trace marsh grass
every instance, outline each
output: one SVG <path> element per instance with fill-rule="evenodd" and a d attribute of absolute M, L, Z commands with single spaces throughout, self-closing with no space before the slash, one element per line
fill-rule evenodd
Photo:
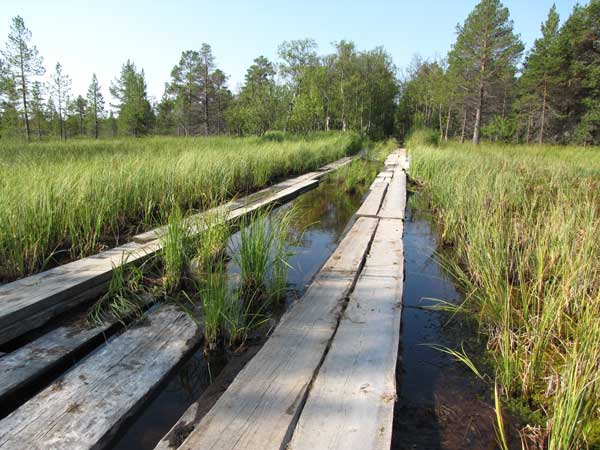
<path fill-rule="evenodd" d="M 102 326 L 111 321 L 115 320 L 124 325 L 129 321 L 141 318 L 144 312 L 145 307 L 143 298 L 144 292 L 143 284 L 144 274 L 144 265 L 140 266 L 129 264 L 125 261 L 120 265 L 113 267 L 112 275 L 106 292 L 90 309 L 87 316 L 88 322 L 93 326 Z"/>
<path fill-rule="evenodd" d="M 61 263 L 89 255 L 124 241 L 133 234 L 166 223 L 162 220 L 177 207 L 186 215 L 188 211 L 205 209 L 209 198 L 227 198 L 254 190 L 283 177 L 312 170 L 360 149 L 363 141 L 353 133 L 319 133 L 306 136 L 286 136 L 282 141 L 256 137 L 242 138 L 217 137 L 211 138 L 157 138 L 101 140 L 75 140 L 64 143 L 54 142 L 28 144 L 0 142 L 0 282 L 10 281 Z"/>
<path fill-rule="evenodd" d="M 393 149 L 397 148 L 397 144 L 395 140 L 389 140 L 384 142 L 374 143 L 366 149 L 362 157 L 343 167 L 335 171 L 330 178 L 342 186 L 345 192 L 352 194 L 364 187 L 370 185 L 381 169 L 381 165 L 387 156 Z"/>
<path fill-rule="evenodd" d="M 293 219 L 294 213 L 293 209 L 287 209 L 274 212 L 268 208 L 249 215 L 243 222 L 240 229 L 239 243 L 235 251 L 235 260 L 240 269 L 241 279 L 240 293 L 242 300 L 248 304 L 252 304 L 254 308 L 261 308 L 262 304 L 284 297 L 287 281 L 288 260 L 291 255 L 289 249 L 290 245 L 290 223 Z"/>
<path fill-rule="evenodd" d="M 500 397 L 520 399 L 546 418 L 542 428 L 540 447 L 552 450 L 584 448 L 595 443 L 590 441 L 592 424 L 597 423 L 600 405 L 600 331 L 600 247 L 598 239 L 600 235 L 600 151 L 595 148 L 565 148 L 483 145 L 479 147 L 451 144 L 435 148 L 414 141 L 411 148 L 411 175 L 421 182 L 438 222 L 443 244 L 447 246 L 452 256 L 446 264 L 461 285 L 466 297 L 462 310 L 477 318 L 480 330 L 487 335 L 489 354 L 492 360 Z"/>

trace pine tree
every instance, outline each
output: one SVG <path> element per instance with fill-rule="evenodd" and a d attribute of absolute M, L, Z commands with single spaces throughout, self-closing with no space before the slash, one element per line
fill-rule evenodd
<path fill-rule="evenodd" d="M 533 48 L 527 57 L 524 70 L 520 82 L 524 91 L 539 98 L 539 127 L 538 142 L 543 145 L 548 120 L 549 100 L 558 87 L 560 80 L 560 68 L 562 64 L 562 58 L 558 50 L 559 26 L 560 19 L 555 6 L 550 9 L 546 22 L 541 25 L 542 37 L 535 41 Z"/>
<path fill-rule="evenodd" d="M 478 144 L 480 140 L 482 123 L 482 115 L 486 106 L 488 92 L 494 81 L 501 77 L 506 78 L 507 74 L 512 75 L 516 72 L 516 66 L 524 48 L 519 36 L 514 34 L 512 20 L 510 20 L 508 8 L 504 7 L 499 0 L 482 0 L 469 15 L 463 26 L 457 24 L 457 40 L 450 53 L 449 60 L 454 69 L 460 72 L 464 80 L 472 81 L 472 85 L 466 88 L 473 92 L 475 115 L 473 127 L 473 142 Z"/>
<path fill-rule="evenodd" d="M 5 49 L 2 54 L 6 61 L 7 66 L 15 81 L 15 87 L 17 92 L 21 98 L 27 139 L 30 140 L 29 108 L 28 109 L 29 93 L 29 88 L 31 77 L 39 76 L 44 74 L 43 60 L 38 51 L 35 45 L 31 45 L 30 41 L 32 36 L 31 31 L 27 29 L 21 16 L 15 16 L 12 21 L 11 30 L 9 34 Z"/>
<path fill-rule="evenodd" d="M 52 93 L 57 107 L 58 121 L 60 133 L 60 138 L 65 140 L 67 139 L 67 135 L 64 123 L 68 114 L 67 110 L 69 105 L 71 84 L 71 80 L 69 76 L 63 72 L 62 65 L 58 62 L 57 62 L 54 73 L 51 78 L 50 90 Z"/>
<path fill-rule="evenodd" d="M 87 92 L 87 107 L 88 109 L 87 114 L 88 120 L 92 120 L 93 132 L 94 139 L 98 139 L 99 135 L 99 119 L 103 117 L 105 111 L 104 100 L 98 80 L 95 73 L 94 73 Z"/>
<path fill-rule="evenodd" d="M 78 121 L 78 132 L 80 136 L 85 136 L 85 129 L 84 125 L 86 117 L 88 106 L 86 99 L 79 95 L 73 103 L 73 109 L 77 117 Z"/>
<path fill-rule="evenodd" d="M 42 134 L 42 125 L 45 120 L 44 107 L 44 102 L 42 88 L 42 83 L 38 81 L 32 82 L 31 95 L 31 100 L 30 104 L 33 117 L 34 125 L 36 129 L 38 140 L 41 140 Z"/>
<path fill-rule="evenodd" d="M 209 132 L 209 125 L 210 121 L 209 116 L 209 104 L 213 89 L 211 77 L 215 67 L 214 59 L 211 48 L 209 44 L 203 43 L 201 47 L 200 54 L 201 63 L 200 66 L 200 79 L 202 95 L 202 99 L 204 131 L 205 136 L 208 136 Z"/>

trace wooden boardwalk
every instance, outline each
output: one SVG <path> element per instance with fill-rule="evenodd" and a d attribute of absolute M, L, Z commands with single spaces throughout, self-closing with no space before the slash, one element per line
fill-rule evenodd
<path fill-rule="evenodd" d="M 304 295 L 289 308 L 263 347 L 248 363 L 214 405 L 200 418 L 195 412 L 207 409 L 195 403 L 175 426 L 187 431 L 176 442 L 167 437 L 158 444 L 157 449 L 242 449 L 246 450 L 291 449 L 386 449 L 390 447 L 393 414 L 396 395 L 395 376 L 401 317 L 403 274 L 403 252 L 402 239 L 408 163 L 405 152 L 401 150 L 392 153 L 356 215 L 353 224 Z M 127 418 L 139 411 L 145 401 L 181 360 L 198 346 L 201 340 L 201 329 L 182 312 L 170 305 L 159 305 L 150 309 L 144 320 L 110 340 L 0 422 L 0 449 L 46 449 L 83 450 L 104 448 Z M 111 326 L 83 330 L 75 323 L 55 330 L 0 359 L 0 386 L 7 385 L 6 394 L 19 387 L 19 373 L 32 377 L 59 361 L 52 357 L 53 349 L 51 342 L 60 343 L 59 358 L 66 358 L 90 340 L 103 335 Z M 273 202 L 282 202 L 314 186 L 319 177 L 347 162 L 342 161 L 314 172 L 286 181 L 245 203 L 233 202 L 226 209 L 230 221 Z M 27 302 L 27 295 L 20 296 L 16 307 L 11 303 L 13 317 L 26 318 L 25 310 L 35 315 L 32 305 L 45 304 L 40 310 L 58 314 L 73 306 L 68 299 L 84 296 L 82 291 L 42 293 L 49 274 L 42 274 L 30 285 L 20 280 L 22 288 L 41 292 L 34 302 Z M 129 246 L 157 252 L 161 228 L 138 236 Z M 101 287 L 104 267 L 97 274 L 84 272 L 78 280 L 92 290 Z M 74 274 L 64 267 L 55 274 L 72 279 Z M 34 361 L 37 348 L 44 354 L 39 365 Z M 0 312 L 0 327 L 11 322 Z M 19 363 L 31 367 L 21 372 Z M 3 361 L 11 362 L 3 372 Z"/>
<path fill-rule="evenodd" d="M 405 152 L 392 153 L 386 162 L 384 176 L 377 180 L 357 214 L 358 219 L 323 268 L 305 295 L 287 313 L 267 343 L 239 375 L 211 410 L 201 419 L 191 420 L 189 414 L 184 416 L 183 423 L 190 434 L 178 448 L 166 438 L 156 448 L 162 450 L 170 449 L 189 450 L 212 449 L 226 450 L 335 449 L 368 450 L 390 448 L 394 406 L 396 397 L 395 374 L 399 341 L 403 278 L 403 221 L 406 198 Z"/>

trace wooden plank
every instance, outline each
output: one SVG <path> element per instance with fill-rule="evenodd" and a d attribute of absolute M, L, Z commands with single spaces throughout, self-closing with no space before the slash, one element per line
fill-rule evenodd
<path fill-rule="evenodd" d="M 367 197 L 361 206 L 356 213 L 357 216 L 363 216 L 372 217 L 376 216 L 378 212 L 388 188 L 388 183 L 383 181 L 376 180 L 372 185 Z"/>
<path fill-rule="evenodd" d="M 339 327 L 325 360 L 313 384 L 288 448 L 292 450 L 390 450 L 394 404 L 396 397 L 395 373 L 400 331 L 403 272 L 402 221 L 394 219 L 381 219 L 370 252 L 347 307 L 342 316 Z"/>
<path fill-rule="evenodd" d="M 79 357 L 107 339 L 108 335 L 115 331 L 122 324 L 115 319 L 109 320 L 106 324 L 99 326 L 90 326 L 85 317 L 80 317 L 65 324 L 5 355 L 0 361 L 0 403 L 4 402 L 20 390 L 27 387 L 57 367 L 69 363 L 74 357 Z M 144 296 L 143 301 L 143 307 L 149 306 L 156 301 L 152 296 Z"/>
<path fill-rule="evenodd" d="M 111 276 L 113 268 L 120 265 L 124 262 L 137 264 L 160 250 L 161 246 L 160 240 L 147 240 L 160 234 L 158 230 L 152 230 L 137 236 L 139 242 L 132 242 L 89 257 L 85 258 L 0 286 L 0 345 L 46 323 L 58 315 L 86 301 L 94 298 L 103 291 Z M 319 172 L 311 172 L 308 180 L 305 175 L 298 177 L 299 181 L 287 186 L 283 184 L 271 194 L 245 205 L 240 204 L 228 213 L 228 220 L 236 220 L 249 213 L 272 204 L 283 203 L 317 186 L 319 182 L 318 178 L 342 165 L 348 164 L 353 158 L 345 158 L 322 168 Z M 203 222 L 197 218 L 188 219 L 196 228 L 194 232 L 200 233 L 204 229 Z"/>
<path fill-rule="evenodd" d="M 406 202 L 406 173 L 398 167 L 390 183 L 381 207 L 377 215 L 381 218 L 400 219 L 404 219 Z"/>
<path fill-rule="evenodd" d="M 155 253 L 160 247 L 158 241 L 145 244 L 131 243 L 105 251 L 96 255 L 66 264 L 47 271 L 0 286 L 0 345 L 28 331 L 44 324 L 54 317 L 73 307 L 97 296 L 104 288 L 105 284 L 109 281 L 113 268 L 124 263 L 137 263 Z"/>
<path fill-rule="evenodd" d="M 207 449 L 280 450 L 287 439 L 299 412 L 309 385 L 322 360 L 336 327 L 340 310 L 354 282 L 370 243 L 378 221 L 372 218 L 359 218 L 343 240 L 351 242 L 353 251 L 349 253 L 350 243 L 341 244 L 330 259 L 326 270 L 322 270 L 303 297 L 288 310 L 270 338 L 259 352 L 239 374 L 229 388 L 185 440 L 180 449 Z M 353 271 L 348 271 L 348 259 L 354 263 Z M 357 252 L 362 254 L 361 260 L 356 259 Z"/>
<path fill-rule="evenodd" d="M 322 167 L 318 171 L 309 172 L 293 178 L 288 179 L 239 199 L 232 200 L 226 204 L 213 209 L 209 212 L 214 213 L 220 210 L 224 213 L 228 212 L 230 213 L 237 209 L 262 200 L 277 193 L 282 190 L 303 182 L 311 180 L 318 180 L 327 174 L 351 162 L 356 157 L 346 157 Z M 152 240 L 159 239 L 166 232 L 167 226 L 162 226 L 137 235 L 133 237 L 133 242 L 148 242 Z M 201 223 L 207 212 L 203 212 L 191 216 L 186 219 L 191 225 Z"/>
<path fill-rule="evenodd" d="M 151 393 L 172 370 L 178 362 L 193 350 L 200 341 L 199 329 L 189 317 L 172 304 L 158 308 L 149 314 L 146 320 L 122 334 L 91 355 L 44 390 L 0 422 L 0 449 L 13 450 L 50 449 L 77 450 L 101 448 L 111 437 L 126 418 L 136 413 Z"/>

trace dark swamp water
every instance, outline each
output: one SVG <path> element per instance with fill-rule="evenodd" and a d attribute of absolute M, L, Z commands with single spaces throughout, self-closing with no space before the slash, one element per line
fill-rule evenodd
<path fill-rule="evenodd" d="M 392 449 L 396 450 L 423 449 L 495 449 L 494 416 L 489 386 L 483 385 L 462 365 L 449 356 L 433 348 L 430 343 L 460 349 L 462 337 L 474 334 L 472 330 L 464 330 L 459 320 L 448 322 L 448 314 L 425 308 L 437 303 L 433 299 L 457 302 L 462 297 L 435 257 L 437 245 L 435 226 L 427 212 L 418 210 L 411 201 L 407 210 L 404 233 L 405 273 L 401 342 L 397 369 L 398 399 L 395 409 Z M 137 415 L 129 419 L 108 447 L 120 450 L 151 450 L 177 421 L 192 403 L 199 401 L 201 414 L 207 412 L 243 367 L 262 346 L 265 337 L 252 338 L 243 352 L 205 356 L 202 347 L 198 349 L 177 368 Z M 288 292 L 281 312 L 303 294 L 318 271 L 335 249 L 342 236 L 352 224 L 352 216 L 362 202 L 366 189 L 349 195 L 331 180 L 326 180 L 318 187 L 274 211 L 293 208 L 297 211 L 291 231 L 301 239 L 291 248 L 294 254 L 289 261 L 291 267 L 288 272 Z M 238 237 L 234 234 L 230 241 L 235 242 Z M 229 271 L 235 273 L 235 266 Z"/>
<path fill-rule="evenodd" d="M 255 338 L 241 354 L 229 353 L 206 357 L 201 347 L 179 367 L 139 415 L 132 418 L 109 447 L 120 450 L 140 450 L 153 449 L 159 440 L 165 435 L 192 403 L 200 398 L 201 410 L 207 412 L 239 371 L 260 348 L 265 339 Z M 335 249 L 345 230 L 350 227 L 353 214 L 361 204 L 366 189 L 352 194 L 346 193 L 331 180 L 325 180 L 315 189 L 274 210 L 273 213 L 292 208 L 296 211 L 292 225 L 292 234 L 300 238 L 290 249 L 294 255 L 289 259 L 288 289 L 283 310 L 296 299 L 301 297 L 316 274 Z M 240 233 L 235 233 L 230 240 L 230 246 L 234 248 Z M 238 272 L 232 262 L 227 270 L 232 274 Z"/>
<path fill-rule="evenodd" d="M 432 344 L 457 349 L 461 348 L 463 338 L 474 335 L 460 319 L 451 320 L 448 313 L 432 309 L 440 300 L 455 303 L 461 301 L 462 295 L 455 287 L 449 275 L 445 273 L 435 254 L 438 244 L 432 217 L 426 212 L 418 210 L 414 201 L 409 201 L 404 231 L 405 274 L 401 342 L 397 370 L 398 400 L 395 410 L 392 450 L 473 449 L 496 449 L 493 403 L 489 397 L 489 386 L 485 386 L 463 365 L 450 356 L 432 347 Z"/>

